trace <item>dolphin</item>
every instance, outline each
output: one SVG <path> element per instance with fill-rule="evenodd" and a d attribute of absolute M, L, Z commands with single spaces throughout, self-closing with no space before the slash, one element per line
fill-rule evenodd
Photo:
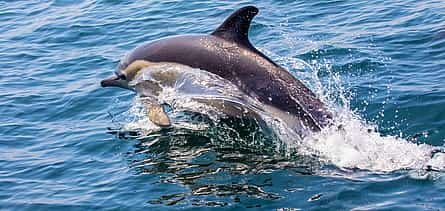
<path fill-rule="evenodd" d="M 135 74 L 146 67 L 140 61 L 155 63 L 163 62 L 181 64 L 194 68 L 198 68 L 219 76 L 234 84 L 247 95 L 259 101 L 269 107 L 299 119 L 300 125 L 312 131 L 318 131 L 331 123 L 332 115 L 322 101 L 307 87 L 284 68 L 277 64 L 254 47 L 249 40 L 248 35 L 250 25 L 254 17 L 259 11 L 255 6 L 247 6 L 239 9 L 233 13 L 214 31 L 210 34 L 196 35 L 183 35 L 167 37 L 142 44 L 131 51 L 118 64 L 115 75 L 103 80 L 100 84 L 104 87 L 113 86 L 129 89 L 129 78 L 133 79 Z M 159 105 L 154 104 L 153 113 L 159 115 L 149 118 L 161 126 L 168 126 L 170 122 Z"/>

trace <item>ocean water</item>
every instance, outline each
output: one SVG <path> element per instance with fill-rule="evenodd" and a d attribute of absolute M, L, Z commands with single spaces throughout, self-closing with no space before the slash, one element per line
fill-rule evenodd
<path fill-rule="evenodd" d="M 445 122 L 445 1 L 260 1 L 128 1 L 94 0 L 74 1 L 61 0 L 43 1 L 0 1 L 0 113 L 0 210 L 89 210 L 93 209 L 172 210 L 192 209 L 315 210 L 445 210 L 444 154 Z M 169 130 L 159 130 L 146 119 L 140 100 L 133 92 L 117 88 L 101 88 L 100 81 L 112 74 L 119 61 L 128 51 L 144 42 L 172 35 L 210 33 L 233 11 L 245 5 L 256 5 L 260 10 L 250 29 L 250 40 L 255 46 L 306 84 L 326 103 L 334 114 L 337 125 L 302 140 L 297 139 L 285 124 L 273 122 L 266 124 L 223 116 L 213 108 L 200 107 L 175 89 L 168 89 L 161 97 L 171 105 L 168 109 L 175 127 Z M 206 79 L 190 77 L 189 83 Z"/>

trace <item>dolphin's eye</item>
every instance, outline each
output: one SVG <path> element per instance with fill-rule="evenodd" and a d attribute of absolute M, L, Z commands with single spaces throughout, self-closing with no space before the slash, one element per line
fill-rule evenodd
<path fill-rule="evenodd" d="M 126 80 L 126 76 L 123 74 L 119 74 L 118 77 L 123 80 Z"/>

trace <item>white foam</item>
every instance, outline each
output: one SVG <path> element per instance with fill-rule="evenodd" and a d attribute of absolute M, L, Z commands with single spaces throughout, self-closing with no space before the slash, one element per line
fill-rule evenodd
<path fill-rule="evenodd" d="M 445 160 L 436 154 L 434 162 L 431 158 L 434 147 L 424 144 L 416 144 L 400 138 L 392 136 L 383 136 L 379 133 L 375 131 L 375 127 L 371 125 L 367 125 L 362 121 L 352 114 L 345 110 L 344 116 L 333 126 L 325 129 L 320 133 L 305 139 L 303 143 L 318 154 L 320 158 L 341 168 L 355 168 L 379 172 L 385 172 L 406 169 L 425 169 L 432 165 L 437 169 L 443 169 Z"/>

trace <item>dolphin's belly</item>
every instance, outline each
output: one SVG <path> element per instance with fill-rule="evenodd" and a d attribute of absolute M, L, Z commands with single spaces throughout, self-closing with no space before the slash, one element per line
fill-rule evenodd
<path fill-rule="evenodd" d="M 302 136 L 307 135 L 311 130 L 299 116 L 293 115 L 278 108 L 271 106 L 249 96 L 235 85 L 229 81 L 210 72 L 173 63 L 156 63 L 144 69 L 135 79 L 131 81 L 131 85 L 142 99 L 147 103 L 157 105 L 166 103 L 172 107 L 176 111 L 188 111 L 206 114 L 210 111 L 222 114 L 220 115 L 256 121 L 262 128 L 268 128 L 271 123 L 267 120 L 274 119 L 280 120 Z"/>

